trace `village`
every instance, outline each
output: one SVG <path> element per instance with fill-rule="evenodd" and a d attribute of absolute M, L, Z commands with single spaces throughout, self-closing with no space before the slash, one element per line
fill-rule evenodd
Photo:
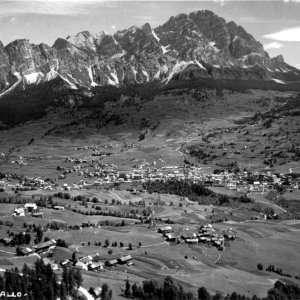
<path fill-rule="evenodd" d="M 94 247 L 87 247 L 89 254 L 87 255 L 81 255 L 77 248 L 75 248 L 70 258 L 70 251 L 63 255 L 61 253 L 58 258 L 54 258 L 56 250 L 60 251 L 62 245 L 61 240 L 50 239 L 46 238 L 43 242 L 36 244 L 31 244 L 24 246 L 18 246 L 16 253 L 17 255 L 25 258 L 24 262 L 26 262 L 26 258 L 34 257 L 37 259 L 42 259 L 45 264 L 50 264 L 51 268 L 55 271 L 62 269 L 65 266 L 76 268 L 85 271 L 99 272 L 102 271 L 109 270 L 113 267 L 122 266 L 132 267 L 134 264 L 135 255 L 125 254 L 123 253 L 133 250 L 130 243 L 129 246 L 122 249 L 123 254 L 111 254 L 114 252 L 110 249 L 115 245 L 107 243 L 103 244 L 102 248 L 108 249 L 109 255 L 101 254 L 97 252 L 93 253 Z M 205 224 L 207 225 L 198 226 L 194 233 L 183 233 L 180 235 L 176 235 L 173 228 L 169 226 L 160 227 L 156 230 L 157 234 L 161 234 L 168 244 L 170 243 L 175 246 L 179 244 L 196 245 L 208 247 L 213 246 L 218 250 L 221 251 L 225 250 L 225 246 L 229 246 L 229 242 L 238 238 L 237 233 L 231 228 L 221 231 L 213 228 L 212 224 Z M 1 238 L 0 242 L 6 247 L 5 249 L 14 247 L 14 241 L 12 237 L 5 238 Z M 81 245 L 87 246 L 82 241 Z M 31 207 L 30 203 L 27 207 Z"/>
<path fill-rule="evenodd" d="M 198 233 L 194 232 L 195 233 L 182 234 L 180 237 L 175 235 L 171 226 L 162 227 L 158 229 L 159 234 L 160 232 L 165 237 L 166 241 L 171 241 L 177 243 L 183 241 L 188 244 L 195 244 L 204 243 L 210 245 L 210 244 L 214 246 L 219 250 L 224 250 L 226 242 L 228 246 L 228 241 L 237 239 L 237 235 L 231 228 L 221 233 L 217 233 L 215 229 L 213 228 L 211 224 L 207 224 L 199 227 Z"/>
<path fill-rule="evenodd" d="M 24 177 L 20 178 L 9 174 L 2 174 L 2 178 L 0 181 L 0 189 L 12 187 L 19 191 L 39 189 L 44 190 L 77 190 L 81 189 L 94 188 L 98 186 L 108 187 L 118 183 L 136 184 L 140 183 L 160 181 L 165 181 L 173 179 L 182 180 L 188 180 L 194 183 L 200 183 L 209 187 L 222 187 L 229 190 L 245 192 L 246 193 L 266 193 L 272 190 L 285 190 L 289 191 L 298 190 L 300 185 L 300 179 L 294 176 L 292 172 L 286 174 L 280 173 L 273 173 L 267 170 L 262 172 L 241 171 L 233 173 L 228 172 L 224 169 L 216 169 L 212 172 L 204 173 L 201 167 L 187 165 L 181 166 L 152 166 L 145 164 L 139 168 L 135 168 L 130 171 L 119 171 L 116 165 L 112 165 L 97 163 L 92 159 L 73 159 L 67 158 L 65 162 L 71 162 L 75 164 L 72 168 L 58 165 L 57 170 L 62 173 L 56 179 L 48 179 L 46 180 L 41 177 Z M 68 175 L 73 173 L 82 178 L 76 183 L 61 183 Z M 12 179 L 19 179 L 19 183 L 12 184 Z"/>

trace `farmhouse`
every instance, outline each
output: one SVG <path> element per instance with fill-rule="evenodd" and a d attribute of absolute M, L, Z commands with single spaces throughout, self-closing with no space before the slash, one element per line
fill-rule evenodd
<path fill-rule="evenodd" d="M 66 209 L 62 206 L 56 206 L 52 207 L 56 210 L 59 210 L 63 211 Z"/>
<path fill-rule="evenodd" d="M 20 255 L 27 256 L 34 253 L 34 249 L 33 251 L 32 249 L 28 247 L 24 247 L 20 249 L 19 252 Z"/>
<path fill-rule="evenodd" d="M 176 241 L 178 239 L 177 235 L 176 237 L 173 233 L 168 233 L 163 236 L 165 236 L 167 241 Z"/>
<path fill-rule="evenodd" d="M 105 265 L 110 266 L 108 267 L 114 266 L 118 263 L 117 259 L 112 259 L 114 260 L 107 261 L 106 260 Z"/>
<path fill-rule="evenodd" d="M 173 232 L 173 230 L 171 226 L 165 226 L 167 227 L 162 227 L 158 229 L 158 232 L 164 234 Z"/>
<path fill-rule="evenodd" d="M 16 208 L 14 211 L 13 216 L 25 216 L 25 213 L 24 208 Z"/>
<path fill-rule="evenodd" d="M 87 264 L 91 262 L 92 262 L 93 258 L 92 256 L 85 256 L 87 257 L 83 257 L 78 260 L 81 262 Z"/>
<path fill-rule="evenodd" d="M 61 265 L 63 266 L 67 266 L 67 265 L 71 264 L 71 261 L 68 259 L 63 260 L 65 261 L 61 261 Z"/>
<path fill-rule="evenodd" d="M 34 210 L 32 210 L 32 214 L 31 212 L 32 217 L 38 217 L 43 218 L 43 212 L 38 209 Z"/>
<path fill-rule="evenodd" d="M 24 206 L 25 210 L 29 211 L 27 212 L 33 212 L 31 211 L 37 210 L 37 205 L 34 203 L 26 203 Z"/>
<path fill-rule="evenodd" d="M 128 256 L 123 256 L 118 259 L 119 263 L 124 264 L 125 264 L 131 261 L 132 259 L 131 255 L 126 255 Z"/>
<path fill-rule="evenodd" d="M 75 268 L 77 268 L 81 270 L 86 270 L 87 272 L 88 268 L 87 265 L 84 263 L 80 261 L 77 261 L 75 265 Z"/>
<path fill-rule="evenodd" d="M 192 239 L 196 238 L 197 235 L 194 233 L 190 233 L 186 234 L 188 233 L 183 233 L 181 236 L 181 237 L 183 240 Z"/>
<path fill-rule="evenodd" d="M 50 240 L 46 242 L 44 242 L 34 246 L 36 254 L 37 253 L 39 253 L 44 252 L 49 250 L 50 248 L 55 247 L 56 243 L 56 241 L 54 240 Z"/>
<path fill-rule="evenodd" d="M 93 271 L 103 270 L 104 264 L 105 263 L 100 262 L 96 262 L 91 264 L 90 263 L 89 268 L 92 272 Z"/>
<path fill-rule="evenodd" d="M 1 239 L 1 241 L 4 245 L 8 246 L 13 244 L 13 238 L 12 237 L 9 237 Z"/>
<path fill-rule="evenodd" d="M 97 298 L 98 297 L 101 295 L 102 289 L 101 287 L 96 287 L 94 290 L 94 292 Z"/>
<path fill-rule="evenodd" d="M 184 240 L 186 241 L 184 242 L 191 244 L 197 244 L 198 242 L 198 238 L 189 238 Z"/>

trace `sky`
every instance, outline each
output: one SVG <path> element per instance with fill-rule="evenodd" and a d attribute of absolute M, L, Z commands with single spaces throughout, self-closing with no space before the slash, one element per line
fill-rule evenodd
<path fill-rule="evenodd" d="M 31 43 L 38 44 L 43 42 L 51 46 L 58 37 L 65 38 L 69 35 L 74 35 L 81 31 L 87 30 L 94 34 L 103 30 L 113 34 L 118 30 L 127 28 L 133 25 L 141 26 L 147 22 L 154 28 L 164 23 L 172 16 L 182 13 L 189 13 L 193 11 L 208 9 L 229 21 L 233 20 L 239 25 L 243 26 L 256 39 L 261 42 L 269 53 L 271 57 L 282 54 L 286 62 L 300 69 L 300 0 L 278 0 L 270 1 L 266 0 L 254 1 L 215 0 L 207 1 L 118 1 L 88 0 L 0 0 L 0 40 L 5 45 L 19 38 L 29 39 Z"/>

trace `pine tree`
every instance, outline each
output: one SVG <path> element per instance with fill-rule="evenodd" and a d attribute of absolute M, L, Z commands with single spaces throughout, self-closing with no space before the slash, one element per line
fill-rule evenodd
<path fill-rule="evenodd" d="M 105 282 L 102 286 L 101 297 L 102 300 L 111 300 L 112 298 L 112 292 L 109 287 Z"/>
<path fill-rule="evenodd" d="M 63 281 L 60 286 L 60 298 L 61 300 L 65 300 L 67 297 L 67 288 L 65 283 Z"/>
<path fill-rule="evenodd" d="M 69 293 L 71 293 L 73 291 L 76 285 L 75 276 L 74 269 L 72 268 L 70 268 L 68 273 L 68 277 Z"/>
<path fill-rule="evenodd" d="M 77 261 L 77 254 L 75 250 L 72 255 L 73 266 L 74 265 L 75 265 Z"/>
<path fill-rule="evenodd" d="M 206 288 L 204 287 L 200 287 L 198 290 L 198 299 L 201 300 L 207 300 L 211 299 L 210 295 Z"/>
<path fill-rule="evenodd" d="M 76 283 L 77 288 L 79 288 L 81 285 L 83 281 L 82 275 L 79 269 L 78 268 L 75 272 L 74 277 L 74 279 Z"/>
<path fill-rule="evenodd" d="M 125 297 L 130 298 L 132 296 L 131 289 L 131 285 L 128 279 L 127 278 L 126 282 L 124 294 Z"/>
<path fill-rule="evenodd" d="M 68 275 L 68 269 L 65 265 L 63 268 L 62 277 L 62 284 L 64 284 L 66 291 L 67 294 L 69 291 Z"/>
<path fill-rule="evenodd" d="M 43 237 L 43 231 L 40 225 L 36 228 L 36 239 L 37 243 L 40 243 L 42 241 Z"/>

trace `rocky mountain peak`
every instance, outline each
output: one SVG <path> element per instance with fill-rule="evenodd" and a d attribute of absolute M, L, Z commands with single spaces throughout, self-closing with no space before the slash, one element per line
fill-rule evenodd
<path fill-rule="evenodd" d="M 52 47 L 53 48 L 57 50 L 63 49 L 66 48 L 70 47 L 73 45 L 67 40 L 62 38 L 58 38 L 54 43 Z"/>
<path fill-rule="evenodd" d="M 17 76 L 26 76 L 26 82 L 30 84 L 52 79 L 58 76 L 73 88 L 77 86 L 114 85 L 118 86 L 133 83 L 142 83 L 159 79 L 164 85 L 173 79 L 177 80 L 202 77 L 217 78 L 269 80 L 281 71 L 280 80 L 287 78 L 300 78 L 300 71 L 286 64 L 281 56 L 271 59 L 261 43 L 243 28 L 232 21 L 228 22 L 223 18 L 208 10 L 199 10 L 188 14 L 183 13 L 169 18 L 163 25 L 153 28 L 147 23 L 140 27 L 134 26 L 118 31 L 112 35 L 104 31 L 93 35 L 87 30 L 65 38 L 58 38 L 51 47 L 45 44 L 33 45 L 26 39 L 17 40 L 4 47 L 0 42 L 0 91 L 10 86 Z"/>
<path fill-rule="evenodd" d="M 145 23 L 141 28 L 145 33 L 145 34 L 149 35 L 152 34 L 152 29 L 150 24 L 149 23 Z"/>
<path fill-rule="evenodd" d="M 272 59 L 273 62 L 279 64 L 284 63 L 285 62 L 283 56 L 281 55 L 279 55 L 273 58 Z"/>

